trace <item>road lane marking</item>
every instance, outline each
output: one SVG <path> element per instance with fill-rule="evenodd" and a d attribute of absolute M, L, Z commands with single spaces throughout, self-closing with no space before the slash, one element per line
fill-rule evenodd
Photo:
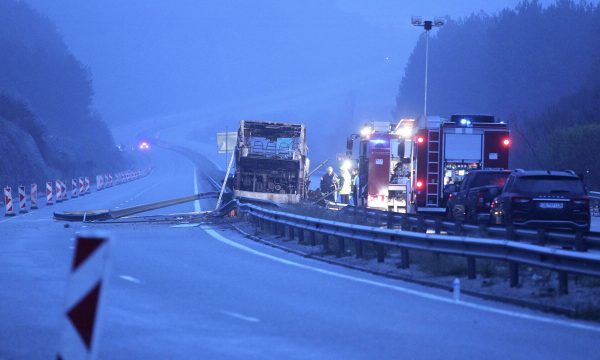
<path fill-rule="evenodd" d="M 244 315 L 234 312 L 224 310 L 220 310 L 219 312 L 226 315 L 242 320 L 249 322 L 255 322 L 253 323 L 260 322 L 260 319 Z"/>
<path fill-rule="evenodd" d="M 123 279 L 123 280 L 138 284 L 142 283 L 141 282 L 141 281 L 131 276 L 125 275 L 120 275 L 119 278 Z"/>
<path fill-rule="evenodd" d="M 196 227 L 200 225 L 201 224 L 196 223 L 194 224 L 179 224 L 170 226 L 170 227 L 175 228 L 179 228 Z"/>
<path fill-rule="evenodd" d="M 589 324 L 558 319 L 510 310 L 502 309 L 480 304 L 462 301 L 456 301 L 449 297 L 444 297 L 416 290 L 372 280 L 327 270 L 285 259 L 258 251 L 229 239 L 206 226 L 200 227 L 212 237 L 217 240 L 240 250 L 290 266 L 308 270 L 322 274 L 355 282 L 392 290 L 411 295 L 427 299 L 465 307 L 475 309 L 486 312 L 522 319 L 563 326 L 578 329 L 591 331 L 600 333 L 600 327 Z"/>
<path fill-rule="evenodd" d="M 197 169 L 195 164 L 193 164 L 193 168 L 194 170 L 193 174 L 194 178 L 193 177 L 194 189 L 194 193 L 197 194 L 198 194 L 198 189 L 199 189 L 198 185 L 197 176 Z M 193 204 L 194 204 L 194 208 L 195 212 L 200 212 L 201 210 L 200 204 L 199 200 L 195 200 Z"/>

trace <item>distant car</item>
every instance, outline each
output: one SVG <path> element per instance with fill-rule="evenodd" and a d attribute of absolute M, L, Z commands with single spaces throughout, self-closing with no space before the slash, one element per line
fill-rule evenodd
<path fill-rule="evenodd" d="M 490 217 L 491 202 L 501 191 L 504 186 L 507 179 L 512 172 L 509 170 L 473 170 L 466 175 L 456 192 L 449 192 L 446 207 L 446 211 L 449 218 L 471 222 L 488 222 Z"/>
<path fill-rule="evenodd" d="M 494 223 L 541 228 L 567 228 L 576 230 L 589 231 L 590 225 L 590 202 L 582 179 L 572 171 L 531 171 L 517 170 L 510 175 L 502 192 L 494 201 L 492 205 L 491 214 Z"/>

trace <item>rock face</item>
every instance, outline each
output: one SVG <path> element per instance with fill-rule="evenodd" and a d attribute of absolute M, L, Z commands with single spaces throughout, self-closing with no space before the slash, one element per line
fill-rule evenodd
<path fill-rule="evenodd" d="M 28 186 L 32 182 L 37 182 L 39 187 L 42 182 L 55 177 L 56 172 L 49 168 L 45 162 L 36 143 L 30 134 L 3 118 L 0 118 L 0 185 L 3 187 L 7 185 L 14 187 L 20 184 Z"/>
<path fill-rule="evenodd" d="M 92 107 L 93 92 L 91 72 L 72 55 L 52 22 L 46 17 L 30 8 L 25 2 L 12 0 L 0 0 L 0 80 L 0 186 L 46 181 L 56 177 L 67 178 L 117 170 L 123 167 L 122 156 L 115 146 L 111 133 Z"/>

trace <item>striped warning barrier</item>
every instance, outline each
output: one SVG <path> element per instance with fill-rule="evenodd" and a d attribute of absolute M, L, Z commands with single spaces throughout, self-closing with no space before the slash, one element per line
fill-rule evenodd
<path fill-rule="evenodd" d="M 71 198 L 77 198 L 78 196 L 78 183 L 77 179 L 72 179 L 71 184 Z"/>
<path fill-rule="evenodd" d="M 102 175 L 97 175 L 96 178 L 96 185 L 97 191 L 99 191 L 103 189 L 103 179 Z"/>
<path fill-rule="evenodd" d="M 67 194 L 67 189 L 65 181 L 61 180 L 60 181 L 61 190 L 62 200 L 65 201 L 69 200 L 68 193 Z"/>
<path fill-rule="evenodd" d="M 113 185 L 113 179 L 112 174 L 108 174 L 109 182 L 109 186 L 112 187 Z"/>
<path fill-rule="evenodd" d="M 66 304 L 62 326 L 61 339 L 56 359 L 92 359 L 96 357 L 99 331 L 100 313 L 102 301 L 102 297 L 106 283 L 108 268 L 108 237 L 78 234 L 75 241 L 75 250 L 69 276 L 66 298 Z"/>
<path fill-rule="evenodd" d="M 91 193 L 90 184 L 90 178 L 88 177 L 84 177 L 85 187 L 85 193 L 87 194 Z"/>
<path fill-rule="evenodd" d="M 85 190 L 84 179 L 83 177 L 79 177 L 78 182 L 79 180 L 79 196 L 83 196 L 85 194 Z"/>
<path fill-rule="evenodd" d="M 21 185 L 19 185 L 18 188 L 19 208 L 19 212 L 22 213 L 27 213 L 26 201 L 25 186 Z"/>
<path fill-rule="evenodd" d="M 38 191 L 37 184 L 33 183 L 30 188 L 30 200 L 31 202 L 30 209 L 38 209 Z"/>
<path fill-rule="evenodd" d="M 103 187 L 106 188 L 110 187 L 108 176 L 109 175 L 104 175 L 103 184 L 104 184 Z"/>
<path fill-rule="evenodd" d="M 53 186 L 52 182 L 46 182 L 46 205 L 53 205 Z"/>
<path fill-rule="evenodd" d="M 56 201 L 57 203 L 62 202 L 62 187 L 60 181 L 61 180 L 56 180 L 55 183 L 56 197 Z"/>
<path fill-rule="evenodd" d="M 15 215 L 13 206 L 12 195 L 12 188 L 8 186 L 4 188 L 4 201 L 6 209 L 5 214 L 5 216 L 13 216 Z"/>

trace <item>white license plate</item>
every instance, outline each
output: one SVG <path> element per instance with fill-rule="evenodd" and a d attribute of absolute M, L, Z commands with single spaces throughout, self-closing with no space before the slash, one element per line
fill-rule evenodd
<path fill-rule="evenodd" d="M 555 202 L 541 202 L 540 204 L 539 202 L 539 207 L 543 209 L 562 209 L 564 204 L 563 203 Z"/>

